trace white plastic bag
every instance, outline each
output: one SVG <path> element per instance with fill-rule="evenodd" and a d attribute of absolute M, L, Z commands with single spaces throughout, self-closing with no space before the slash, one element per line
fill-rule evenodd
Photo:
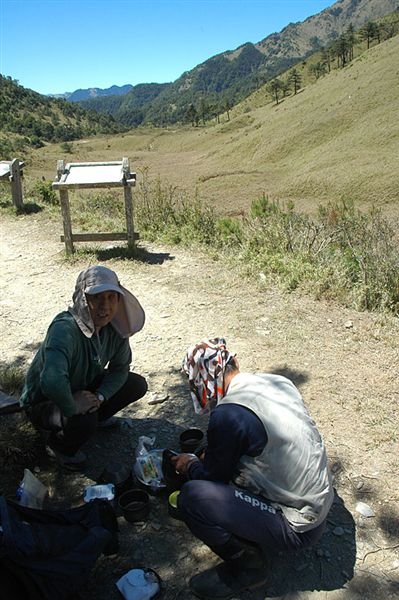
<path fill-rule="evenodd" d="M 149 600 L 155 597 L 160 590 L 160 582 L 159 578 L 155 572 L 149 569 L 133 569 L 129 571 L 116 582 L 118 589 L 126 600 Z"/>
<path fill-rule="evenodd" d="M 28 469 L 24 469 L 24 475 L 22 480 L 18 489 L 19 493 L 19 503 L 24 506 L 41 509 L 43 506 L 44 500 L 48 493 L 48 488 Z"/>
<path fill-rule="evenodd" d="M 155 441 L 155 437 L 140 436 L 136 450 L 135 456 L 136 460 L 133 469 L 135 474 L 139 481 L 154 488 L 164 487 L 162 468 L 162 450 L 152 449 Z"/>

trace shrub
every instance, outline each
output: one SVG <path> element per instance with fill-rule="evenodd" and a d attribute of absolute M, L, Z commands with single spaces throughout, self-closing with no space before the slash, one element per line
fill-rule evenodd
<path fill-rule="evenodd" d="M 66 153 L 72 153 L 74 149 L 73 143 L 71 142 L 65 141 L 60 144 L 60 146 L 61 150 Z"/>
<path fill-rule="evenodd" d="M 159 177 L 154 181 L 149 177 L 148 168 L 143 168 L 142 173 L 142 179 L 135 193 L 136 203 L 136 219 L 141 237 L 147 237 L 151 240 L 160 239 L 173 243 L 189 245 L 193 243 L 209 244 L 216 239 L 216 220 L 211 208 L 202 204 L 196 193 L 193 199 L 184 191 L 170 184 L 163 184 Z"/>
<path fill-rule="evenodd" d="M 97 192 L 94 194 L 91 192 L 84 192 L 80 190 L 78 193 L 71 195 L 71 208 L 72 220 L 75 227 L 84 231 L 126 231 L 126 220 L 123 196 L 122 190 L 110 190 Z"/>
<path fill-rule="evenodd" d="M 244 235 L 242 223 L 236 219 L 230 218 L 224 217 L 226 218 L 219 218 L 217 221 L 216 226 L 219 238 L 221 243 L 229 246 L 240 247 L 243 241 L 243 235 Z"/>
<path fill-rule="evenodd" d="M 29 138 L 29 140 L 30 146 L 34 148 L 40 148 L 44 147 L 44 143 L 43 142 L 37 135 L 34 135 Z"/>
<path fill-rule="evenodd" d="M 232 261 L 239 261 L 248 274 L 258 277 L 261 272 L 265 281 L 275 280 L 290 291 L 299 288 L 310 292 L 318 298 L 326 297 L 360 309 L 399 313 L 399 262 L 396 233 L 376 208 L 366 212 L 357 211 L 352 201 L 343 200 L 320 207 L 315 217 L 297 212 L 292 203 L 283 204 L 263 196 L 253 202 L 249 216 L 245 218 L 216 217 L 211 206 L 203 204 L 197 193 L 193 195 L 172 185 L 150 177 L 148 168 L 143 167 L 141 180 L 134 192 L 135 229 L 139 231 L 141 239 L 187 245 L 201 245 Z M 124 205 L 120 190 L 92 195 L 82 194 L 71 202 L 72 222 L 84 230 L 125 230 L 126 224 Z M 57 198 L 49 183 L 40 181 L 35 183 L 35 192 L 45 203 L 57 203 Z"/>
<path fill-rule="evenodd" d="M 341 262 L 342 268 L 346 273 L 350 284 L 350 295 L 357 308 L 370 310 L 379 309 L 387 309 L 397 312 L 399 308 L 399 261 L 395 231 L 378 209 L 373 208 L 367 213 L 356 210 L 353 202 L 343 201 L 337 204 L 330 204 L 325 208 L 318 211 L 326 228 L 334 232 L 332 249 Z"/>
<path fill-rule="evenodd" d="M 41 180 L 37 180 L 33 186 L 33 193 L 34 197 L 46 204 L 55 205 L 59 204 L 59 202 L 57 194 L 53 188 L 51 182 Z"/>

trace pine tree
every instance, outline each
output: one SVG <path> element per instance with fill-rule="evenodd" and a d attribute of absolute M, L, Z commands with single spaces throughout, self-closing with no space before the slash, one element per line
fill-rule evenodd
<path fill-rule="evenodd" d="M 289 79 L 288 78 L 289 83 L 293 86 L 294 91 L 294 95 L 296 95 L 298 91 L 301 87 L 301 75 L 299 71 L 295 68 L 290 72 Z"/>

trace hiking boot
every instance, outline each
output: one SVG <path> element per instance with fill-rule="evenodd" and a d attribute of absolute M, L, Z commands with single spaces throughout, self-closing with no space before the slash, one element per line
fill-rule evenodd
<path fill-rule="evenodd" d="M 87 458 L 86 454 L 81 451 L 76 452 L 75 454 L 71 456 L 63 454 L 47 445 L 46 448 L 46 452 L 49 457 L 56 460 L 58 464 L 66 469 L 71 470 L 78 470 L 85 465 Z"/>
<path fill-rule="evenodd" d="M 119 426 L 120 421 L 117 417 L 113 416 L 112 416 L 107 419 L 98 422 L 98 428 L 102 429 L 115 428 Z"/>
<path fill-rule="evenodd" d="M 205 600 L 218 599 L 228 599 L 246 590 L 251 590 L 261 586 L 267 582 L 268 562 L 260 549 L 254 544 L 240 540 L 242 549 L 232 557 L 226 560 L 222 563 L 191 578 L 189 585 L 190 589 L 196 596 Z M 212 550 L 221 550 L 222 548 L 220 547 Z M 227 543 L 224 548 L 226 552 Z"/>
<path fill-rule="evenodd" d="M 246 567 L 237 568 L 232 563 L 235 561 L 226 561 L 191 578 L 189 584 L 190 591 L 196 596 L 204 600 L 222 600 L 231 598 L 246 590 L 252 590 L 265 584 L 268 578 L 265 569 L 245 568 Z"/>

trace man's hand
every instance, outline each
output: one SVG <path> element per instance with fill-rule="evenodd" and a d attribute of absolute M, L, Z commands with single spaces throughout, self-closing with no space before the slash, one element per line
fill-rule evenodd
<path fill-rule="evenodd" d="M 98 410 L 101 403 L 95 394 L 87 390 L 81 390 L 73 394 L 74 401 L 76 406 L 76 414 L 84 414 Z"/>
<path fill-rule="evenodd" d="M 199 460 L 197 456 L 192 454 L 183 453 L 171 458 L 171 463 L 174 465 L 176 473 L 184 475 L 186 474 L 189 466 L 193 461 Z"/>

